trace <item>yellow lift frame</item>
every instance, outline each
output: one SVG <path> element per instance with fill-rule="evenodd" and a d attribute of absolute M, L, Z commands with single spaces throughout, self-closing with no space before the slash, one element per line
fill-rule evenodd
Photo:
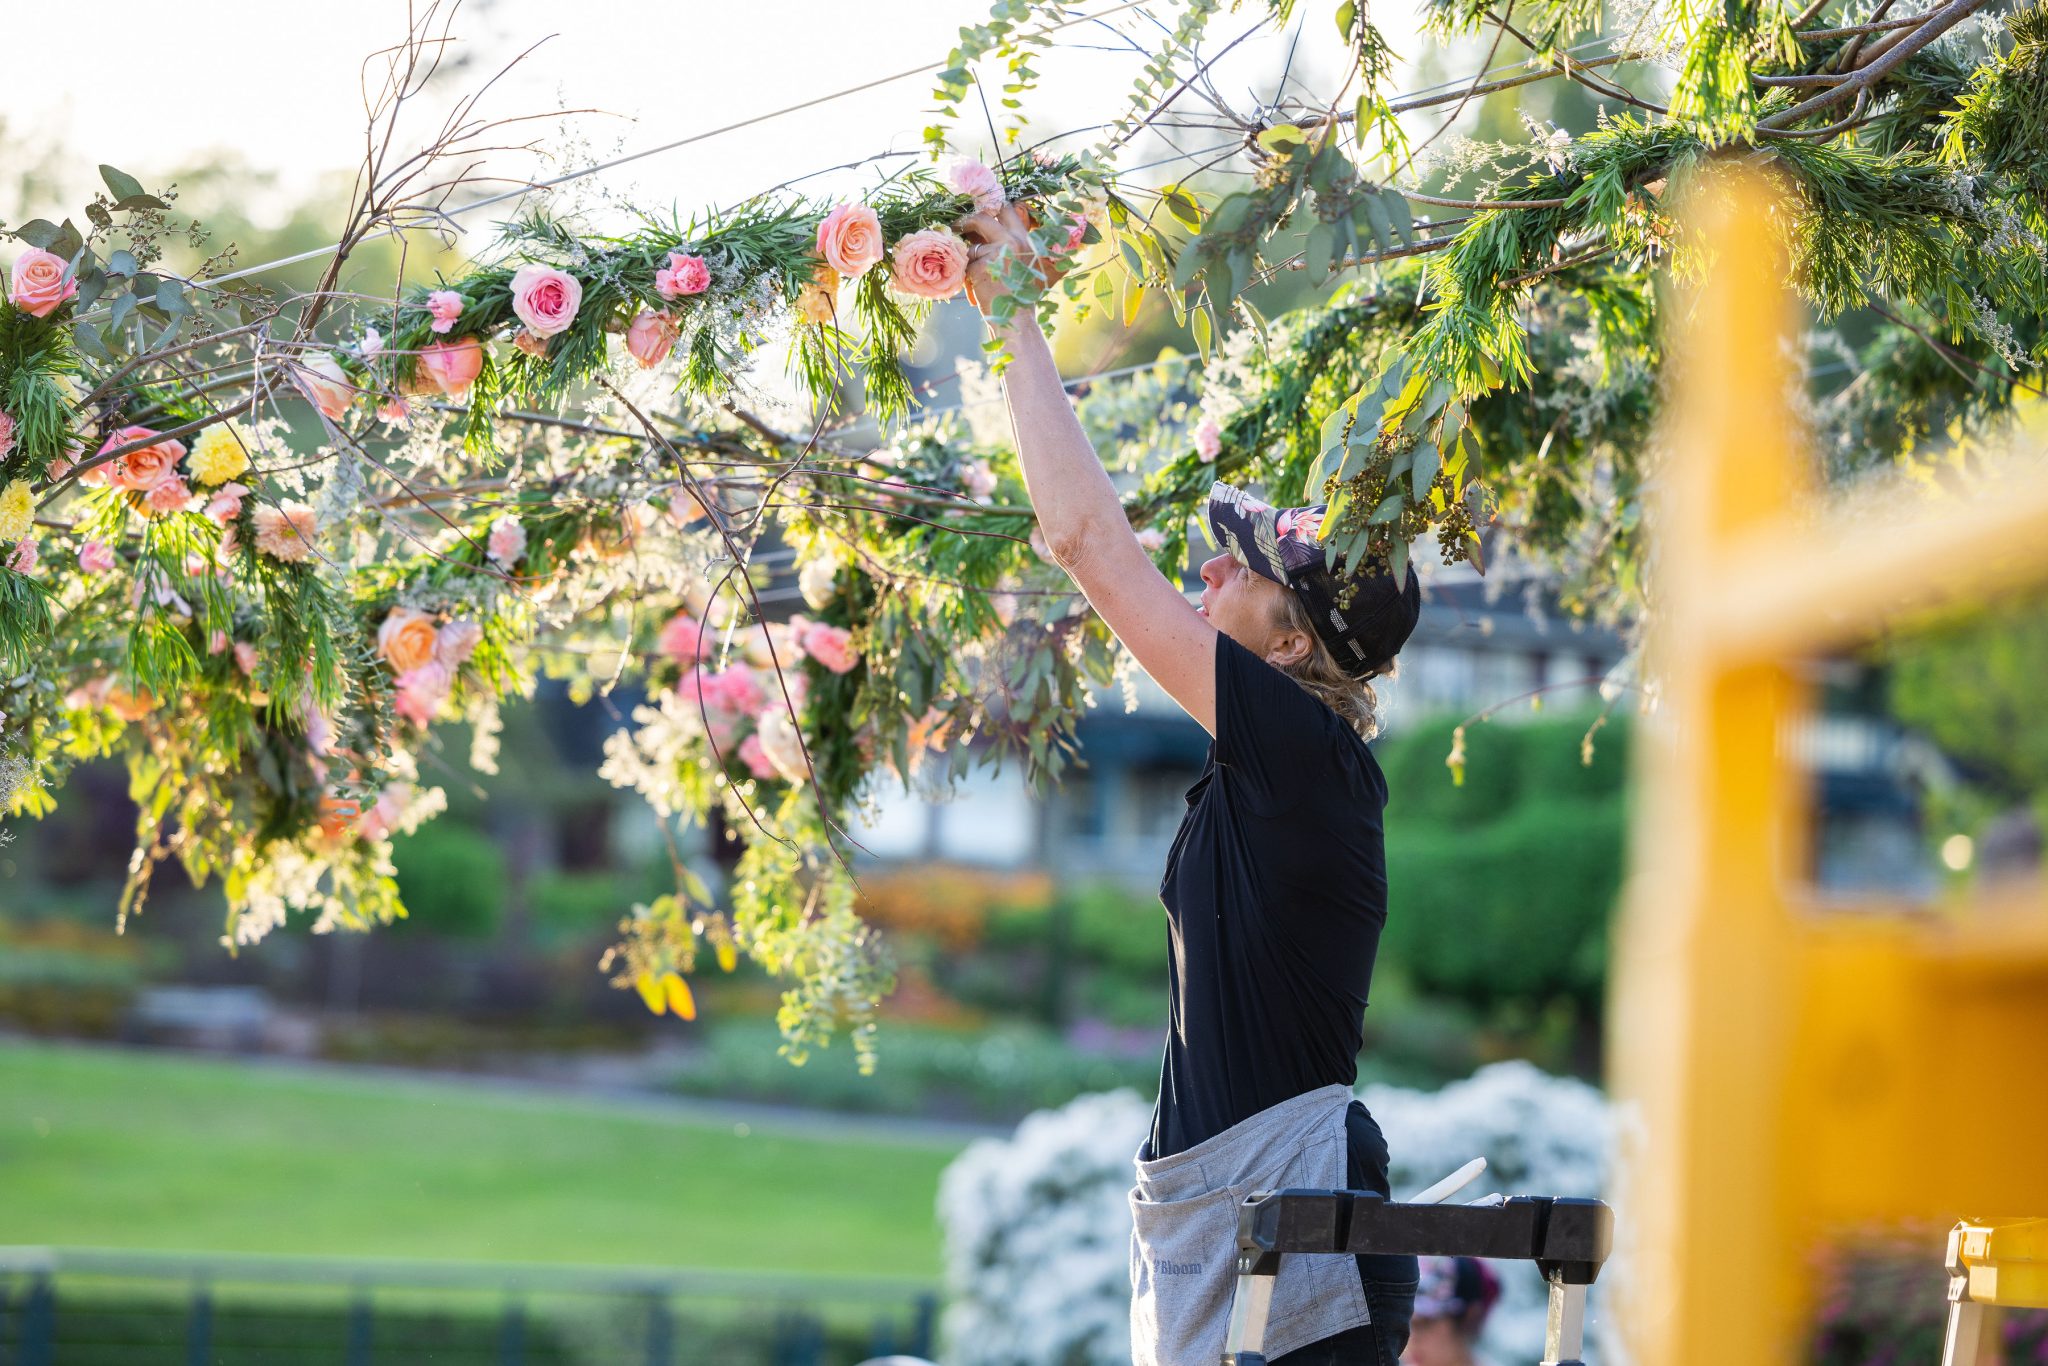
<path fill-rule="evenodd" d="M 1847 521 L 1813 516 L 1808 458 L 1786 399 L 1786 360 L 1798 317 L 1771 224 L 1774 192 L 1766 178 L 1730 164 L 1697 195 L 1692 223 L 1716 257 L 1678 332 L 1666 468 L 1654 504 L 1656 613 L 1646 651 L 1663 698 L 1636 748 L 1638 802 L 1614 963 L 1608 1054 L 1623 1118 L 1617 1244 L 1628 1265 L 1616 1289 L 1619 1328 L 1637 1366 L 1772 1366 L 1804 1360 L 1823 1252 L 1872 1231 L 1937 1227 L 1966 1216 L 2048 1213 L 2048 903 L 2039 886 L 1937 906 L 1824 898 L 1802 883 L 1811 801 L 1786 742 L 1807 706 L 1798 659 L 1864 639 L 1897 613 L 1985 596 L 2048 578 L 2048 468 L 2036 458 L 1962 497 L 1906 492 Z"/>

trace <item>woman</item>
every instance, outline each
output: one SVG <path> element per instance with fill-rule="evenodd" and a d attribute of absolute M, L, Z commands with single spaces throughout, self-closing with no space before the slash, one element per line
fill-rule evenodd
<path fill-rule="evenodd" d="M 1412 1333 L 1403 1361 L 1412 1366 L 1475 1366 L 1474 1349 L 1483 1332 L 1484 1325 L 1500 1293 L 1500 1283 L 1482 1261 L 1467 1257 L 1429 1257 L 1421 1259 Z"/>
<path fill-rule="evenodd" d="M 1387 904 L 1381 820 L 1386 784 L 1366 744 L 1377 728 L 1370 679 L 1389 673 L 1419 614 L 1419 585 L 1367 570 L 1332 575 L 1322 568 L 1321 507 L 1276 510 L 1221 482 L 1211 490 L 1206 513 L 1223 552 L 1203 564 L 1201 607 L 1191 607 L 1140 547 L 1112 484 L 1071 409 L 1043 334 L 1026 310 L 1002 333 L 1011 357 L 1003 379 L 1025 481 L 1046 545 L 1140 666 L 1214 737 L 1207 766 L 1195 784 L 1160 887 L 1169 926 L 1170 1019 L 1153 1130 L 1138 1154 L 1132 1202 L 1133 1356 L 1140 1364 L 1206 1366 L 1221 1359 L 1233 1286 L 1237 1207 L 1250 1190 L 1294 1186 L 1388 1191 L 1386 1149 L 1375 1122 L 1351 1096 L 1370 976 Z M 1277 1279 L 1265 1345 L 1268 1358 L 1295 1366 L 1394 1366 L 1406 1339 L 1416 1271 L 1411 1257 L 1288 1257 Z M 970 295 L 987 313 L 1002 287 L 994 267 L 1001 253 L 1033 251 L 1017 209 L 971 219 Z"/>

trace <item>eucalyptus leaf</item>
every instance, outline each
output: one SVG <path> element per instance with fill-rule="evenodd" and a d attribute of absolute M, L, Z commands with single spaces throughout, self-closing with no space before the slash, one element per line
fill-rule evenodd
<path fill-rule="evenodd" d="M 137 258 L 128 249 L 116 249 L 110 254 L 107 269 L 110 274 L 118 276 L 133 276 L 139 269 Z"/>
<path fill-rule="evenodd" d="M 118 201 L 145 194 L 144 186 L 133 177 L 109 165 L 101 164 L 98 169 L 113 198 Z"/>
<path fill-rule="evenodd" d="M 1410 544 L 1405 540 L 1397 538 L 1390 544 L 1388 556 L 1390 574 L 1397 585 L 1404 584 L 1409 565 Z"/>
<path fill-rule="evenodd" d="M 15 235 L 33 247 L 44 250 L 50 250 L 64 229 L 48 220 L 39 218 L 31 220 L 16 230 Z"/>
<path fill-rule="evenodd" d="M 1391 219 L 1403 247 L 1412 246 L 1415 242 L 1413 210 L 1407 199 L 1391 188 L 1382 188 L 1377 199 Z"/>
<path fill-rule="evenodd" d="M 1411 490 L 1413 499 L 1418 502 L 1424 499 L 1440 471 L 1443 459 L 1441 450 L 1433 443 L 1425 441 L 1416 446 L 1411 466 Z"/>

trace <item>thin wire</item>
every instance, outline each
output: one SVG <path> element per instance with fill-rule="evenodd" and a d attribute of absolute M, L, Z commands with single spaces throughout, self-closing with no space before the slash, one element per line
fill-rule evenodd
<path fill-rule="evenodd" d="M 665 152 L 752 126 L 917 75 L 943 68 L 947 63 L 943 60 L 911 68 L 851 87 L 564 174 L 550 180 L 533 183 L 442 212 L 436 216 L 449 219 Z M 211 278 L 202 283 L 211 285 L 229 282 L 328 255 L 341 246 L 337 243 Z M 1127 0 L 1102 12 L 1069 20 L 1041 31 L 1044 35 L 1100 20 L 1151 3 L 1156 0 Z M 363 240 L 367 241 L 399 233 L 401 229 L 393 225 Z"/>

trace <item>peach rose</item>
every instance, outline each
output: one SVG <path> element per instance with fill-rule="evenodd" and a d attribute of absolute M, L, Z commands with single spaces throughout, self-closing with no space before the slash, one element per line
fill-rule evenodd
<path fill-rule="evenodd" d="M 573 323 L 581 304 L 582 286 L 574 277 L 557 268 L 536 263 L 529 263 L 517 269 L 510 282 L 513 310 L 531 333 L 542 338 L 551 337 L 565 330 Z"/>
<path fill-rule="evenodd" d="M 174 477 L 177 464 L 186 454 L 185 444 L 176 440 L 159 440 L 123 455 L 94 471 L 115 487 L 130 491 L 145 493 L 168 478 Z M 132 425 L 117 430 L 101 445 L 100 454 L 129 445 L 136 441 L 159 435 L 153 429 Z"/>
<path fill-rule="evenodd" d="M 482 348 L 476 337 L 467 337 L 455 342 L 434 342 L 423 348 L 418 357 L 419 371 L 433 386 L 451 400 L 465 397 L 481 370 L 484 358 Z"/>
<path fill-rule="evenodd" d="M 522 328 L 512 339 L 512 343 L 517 350 L 536 359 L 545 358 L 549 344 L 546 338 Z"/>
<path fill-rule="evenodd" d="M 64 259 L 49 251 L 31 247 L 16 259 L 12 269 L 10 301 L 23 311 L 37 317 L 46 317 L 78 293 L 76 278 L 67 278 L 67 264 Z"/>
<path fill-rule="evenodd" d="M 801 642 L 804 651 L 833 673 L 842 674 L 849 672 L 858 662 L 859 656 L 852 647 L 850 633 L 843 628 L 821 623 L 810 627 Z"/>
<path fill-rule="evenodd" d="M 483 626 L 473 621 L 462 619 L 451 622 L 439 630 L 435 657 L 437 661 L 452 671 L 457 669 L 471 657 L 483 637 Z"/>
<path fill-rule="evenodd" d="M 377 636 L 377 651 L 397 674 L 404 674 L 436 660 L 439 634 L 431 618 L 415 609 L 398 606 L 391 611 L 379 628 Z"/>
<path fill-rule="evenodd" d="M 297 361 L 294 366 L 294 378 L 299 387 L 324 416 L 331 420 L 338 420 L 344 415 L 356 396 L 356 390 L 334 357 L 325 353 L 316 353 L 308 358 Z"/>
<path fill-rule="evenodd" d="M 144 494 L 147 509 L 150 515 L 159 515 L 183 511 L 191 500 L 190 490 L 183 480 L 173 474 L 162 479 Z"/>
<path fill-rule="evenodd" d="M 642 310 L 636 317 L 625 334 L 625 347 L 642 368 L 653 368 L 669 356 L 677 337 L 677 326 L 667 315 Z"/>
<path fill-rule="evenodd" d="M 963 238 L 949 229 L 935 228 L 918 231 L 903 238 L 896 246 L 891 263 L 892 283 L 899 292 L 917 297 L 937 300 L 948 298 L 960 292 L 965 282 L 969 248 Z"/>
<path fill-rule="evenodd" d="M 814 267 L 811 280 L 801 287 L 793 306 L 795 311 L 803 321 L 815 324 L 831 323 L 836 319 L 836 298 L 840 277 L 832 267 L 821 262 Z"/>
<path fill-rule="evenodd" d="M 311 559 L 318 530 L 314 510 L 303 503 L 289 501 L 275 507 L 266 505 L 256 509 L 254 516 L 257 550 L 283 562 L 298 563 Z"/>
<path fill-rule="evenodd" d="M 876 212 L 865 205 L 841 204 L 830 211 L 819 224 L 816 240 L 817 251 L 826 264 L 841 275 L 858 277 L 884 258 L 884 247 L 882 231 Z"/>

